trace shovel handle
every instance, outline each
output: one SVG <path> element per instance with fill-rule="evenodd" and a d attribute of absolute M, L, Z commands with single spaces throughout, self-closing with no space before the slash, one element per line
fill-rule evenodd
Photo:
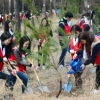
<path fill-rule="evenodd" d="M 70 78 L 70 76 L 72 75 L 68 74 L 68 78 Z"/>
<path fill-rule="evenodd" d="M 32 68 L 38 81 L 39 83 L 39 80 L 40 82 L 39 77 L 35 69 L 33 68 Z M 33 66 L 34 66 L 33 62 L 29 59 L 28 60 L 32 65 Z"/>
<path fill-rule="evenodd" d="M 15 75 L 17 79 L 18 79 L 22 86 L 23 85 L 24 85 L 22 81 L 18 76 L 17 74 Z M 12 72 L 13 70 L 10 64 L 9 65 L 9 61 L 7 65 L 5 62 L 3 63 L 11 69 Z"/>

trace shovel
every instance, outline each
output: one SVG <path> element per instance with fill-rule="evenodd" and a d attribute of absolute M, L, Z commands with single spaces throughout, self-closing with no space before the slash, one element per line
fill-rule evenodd
<path fill-rule="evenodd" d="M 39 85 L 38 89 L 41 93 L 45 92 L 49 92 L 48 88 L 47 87 L 47 86 L 42 85 L 40 81 L 39 77 L 35 69 L 33 68 L 32 68 L 34 72 Z M 32 62 L 29 58 L 28 60 L 32 65 L 33 66 L 34 66 L 33 61 Z"/>
<path fill-rule="evenodd" d="M 70 93 L 72 89 L 73 86 L 72 85 L 70 82 L 70 75 L 68 75 L 68 77 L 67 84 L 63 84 L 62 87 L 62 89 L 66 92 Z"/>
<path fill-rule="evenodd" d="M 22 86 L 23 88 L 24 86 L 25 90 L 24 92 L 27 94 L 32 94 L 33 92 L 34 91 L 30 88 L 25 86 L 22 81 L 18 76 L 16 73 L 16 77 Z M 12 72 L 13 70 L 11 66 L 9 60 L 7 65 L 5 62 L 4 64 L 9 67 Z"/>

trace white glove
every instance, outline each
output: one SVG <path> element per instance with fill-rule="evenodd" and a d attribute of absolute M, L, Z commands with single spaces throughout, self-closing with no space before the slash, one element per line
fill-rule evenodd
<path fill-rule="evenodd" d="M 16 76 L 16 72 L 17 73 L 15 69 L 12 71 L 12 73 L 15 77 Z"/>
<path fill-rule="evenodd" d="M 73 59 L 76 59 L 77 58 L 77 54 L 74 54 Z"/>
<path fill-rule="evenodd" d="M 7 62 L 7 58 L 5 56 L 3 59 L 4 62 Z"/>
<path fill-rule="evenodd" d="M 70 50 L 70 53 L 74 54 L 76 52 L 73 50 L 74 49 Z"/>
<path fill-rule="evenodd" d="M 82 70 L 84 70 L 85 69 L 85 65 L 83 63 L 81 66 Z"/>

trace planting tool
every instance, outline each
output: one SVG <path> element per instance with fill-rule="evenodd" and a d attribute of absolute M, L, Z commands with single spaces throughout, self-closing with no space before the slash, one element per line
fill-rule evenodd
<path fill-rule="evenodd" d="M 63 84 L 62 87 L 62 89 L 66 92 L 70 93 L 72 89 L 73 86 L 72 85 L 70 82 L 70 73 L 68 76 L 67 84 Z"/>
<path fill-rule="evenodd" d="M 32 67 L 32 68 L 34 72 L 39 85 L 38 89 L 41 93 L 45 92 L 49 92 L 49 88 L 48 90 L 47 86 L 41 84 L 39 77 L 35 69 Z M 32 65 L 33 66 L 34 66 L 33 61 L 32 62 L 29 58 L 28 60 Z"/>
<path fill-rule="evenodd" d="M 30 88 L 25 86 L 22 81 L 18 76 L 17 74 L 15 75 L 18 80 L 22 86 L 23 88 L 24 86 L 25 90 L 24 92 L 27 94 L 32 94 L 33 92 L 34 91 Z M 7 65 L 7 63 L 4 63 L 5 65 L 9 67 L 12 72 L 13 70 L 11 66 L 9 60 Z"/>

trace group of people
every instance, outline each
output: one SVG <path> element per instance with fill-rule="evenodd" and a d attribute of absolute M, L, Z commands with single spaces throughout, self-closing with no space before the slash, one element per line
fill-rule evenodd
<path fill-rule="evenodd" d="M 66 16 L 62 18 L 59 23 L 59 27 L 63 30 L 65 34 L 60 33 L 62 32 L 58 32 L 59 34 L 59 39 L 60 45 L 62 48 L 61 56 L 60 56 L 58 64 L 60 68 L 63 68 L 66 64 L 65 65 L 64 60 L 67 50 L 71 55 L 71 59 L 77 60 L 75 59 L 81 59 L 83 63 L 80 67 L 83 69 L 79 72 L 74 73 L 75 79 L 75 83 L 77 88 L 82 88 L 82 81 L 81 76 L 86 65 L 87 65 L 91 63 L 96 64 L 96 78 L 95 89 L 92 90 L 92 93 L 99 93 L 100 79 L 100 60 L 99 62 L 100 56 L 100 37 L 94 34 L 92 30 L 92 28 L 89 21 L 89 13 L 84 14 L 77 24 L 71 26 L 71 19 L 73 18 L 73 14 L 69 12 L 68 12 L 64 15 Z M 26 70 L 27 67 L 34 68 L 32 65 L 32 64 L 25 60 L 26 55 L 27 57 L 26 51 L 22 48 L 25 48 L 31 50 L 31 42 L 29 37 L 28 36 L 24 36 L 20 38 L 19 42 L 16 44 L 14 44 L 15 37 L 13 32 L 12 27 L 11 21 L 7 20 L 4 25 L 4 31 L 1 35 L 0 40 L 0 78 L 6 80 L 5 85 L 6 88 L 10 87 L 10 90 L 13 91 L 13 87 L 16 81 L 16 73 L 18 76 L 22 81 L 25 86 L 24 88 L 22 85 L 22 93 L 24 93 L 25 89 L 26 86 L 27 88 L 28 80 L 28 76 L 25 74 Z M 43 44 L 46 40 L 47 39 L 47 35 L 51 36 L 51 37 L 53 36 L 52 31 L 49 24 L 47 19 L 45 18 L 44 17 L 41 21 L 41 24 L 39 28 L 42 33 L 38 35 L 38 51 L 42 49 L 40 48 L 43 48 Z M 9 68 L 10 67 L 6 66 L 10 74 L 7 74 L 3 72 L 3 67 L 5 67 L 4 63 L 10 63 L 10 64 L 13 69 L 13 71 L 9 70 Z M 41 65 L 43 69 L 45 69 L 45 59 L 42 64 L 40 62 L 40 58 L 38 61 L 38 66 L 36 67 L 37 69 L 41 67 Z M 69 43 L 70 44 L 65 47 L 65 45 L 62 41 L 63 37 L 67 37 L 65 38 L 68 39 Z M 46 33 L 46 29 L 48 29 L 49 27 L 50 31 L 49 34 Z M 38 55 L 42 55 L 43 58 L 45 54 L 41 54 L 39 51 Z M 66 30 L 69 29 L 70 31 Z M 87 56 L 85 55 L 86 53 L 87 55 Z"/>
<path fill-rule="evenodd" d="M 4 27 L 4 31 L 1 35 L 0 40 L 0 79 L 2 79 L 6 80 L 5 85 L 5 87 L 11 89 L 9 90 L 13 91 L 13 87 L 16 81 L 16 75 L 18 75 L 18 76 L 22 81 L 25 86 L 24 88 L 22 85 L 22 93 L 25 93 L 25 87 L 27 88 L 28 81 L 28 77 L 25 72 L 26 72 L 27 67 L 34 68 L 34 66 L 32 66 L 32 64 L 27 61 L 26 62 L 25 56 L 26 58 L 27 54 L 25 50 L 22 49 L 25 48 L 29 50 L 31 50 L 31 42 L 29 37 L 28 36 L 24 36 L 20 38 L 19 42 L 16 44 L 14 43 L 16 42 L 14 42 L 16 38 L 12 29 L 12 25 L 11 21 L 7 20 L 8 21 L 5 21 Z M 44 17 L 41 21 L 40 30 L 44 33 L 39 34 L 38 39 L 39 37 L 38 42 L 38 51 L 39 51 L 41 47 L 42 49 L 42 44 L 45 40 L 47 35 L 45 32 L 46 28 L 50 27 L 50 26 L 47 19 L 45 18 Z M 38 66 L 35 68 L 40 68 L 42 66 L 43 69 L 45 69 L 45 61 L 41 66 L 40 60 L 38 60 Z M 10 74 L 7 74 L 3 71 L 4 67 L 7 67 L 7 69 L 9 73 Z M 6 66 L 5 63 L 8 64 L 10 64 L 13 70 L 10 69 L 9 66 Z M 52 34 L 52 30 L 50 30 L 50 36 L 54 36 Z M 41 53 L 38 54 L 41 55 Z"/>
<path fill-rule="evenodd" d="M 100 56 L 100 36 L 99 36 L 95 33 L 94 32 L 93 30 L 92 32 L 92 26 L 91 21 L 93 24 L 93 18 L 90 18 L 90 17 L 90 13 L 86 13 L 83 15 L 82 16 L 78 23 L 77 23 L 72 26 L 71 26 L 70 22 L 71 24 L 71 19 L 73 18 L 73 14 L 69 12 L 68 12 L 64 15 L 66 16 L 62 18 L 59 23 L 59 27 L 66 33 L 64 34 L 60 34 L 62 33 L 58 32 L 59 34 L 58 35 L 60 36 L 59 40 L 61 47 L 65 44 L 62 42 L 62 38 L 63 36 L 67 38 L 66 39 L 70 40 L 69 41 L 69 45 L 68 45 L 64 48 L 62 48 L 61 56 L 60 56 L 58 64 L 60 68 L 62 68 L 66 66 L 67 65 L 69 64 L 65 64 L 64 61 L 66 54 L 67 50 L 71 55 L 71 59 L 75 60 L 80 59 L 82 61 L 82 65 L 80 67 L 81 69 L 82 70 L 74 73 L 75 81 L 76 88 L 82 88 L 82 81 L 81 76 L 83 72 L 83 71 L 86 67 L 86 65 L 88 65 L 92 63 L 94 66 L 95 64 L 96 70 L 96 74 L 95 87 L 91 92 L 91 93 L 95 93 L 95 94 L 99 93 L 100 79 L 100 60 L 99 62 Z M 69 31 L 66 31 L 66 28 L 69 29 L 68 27 L 70 27 L 70 34 Z M 90 19 L 89 21 L 89 17 Z"/>

